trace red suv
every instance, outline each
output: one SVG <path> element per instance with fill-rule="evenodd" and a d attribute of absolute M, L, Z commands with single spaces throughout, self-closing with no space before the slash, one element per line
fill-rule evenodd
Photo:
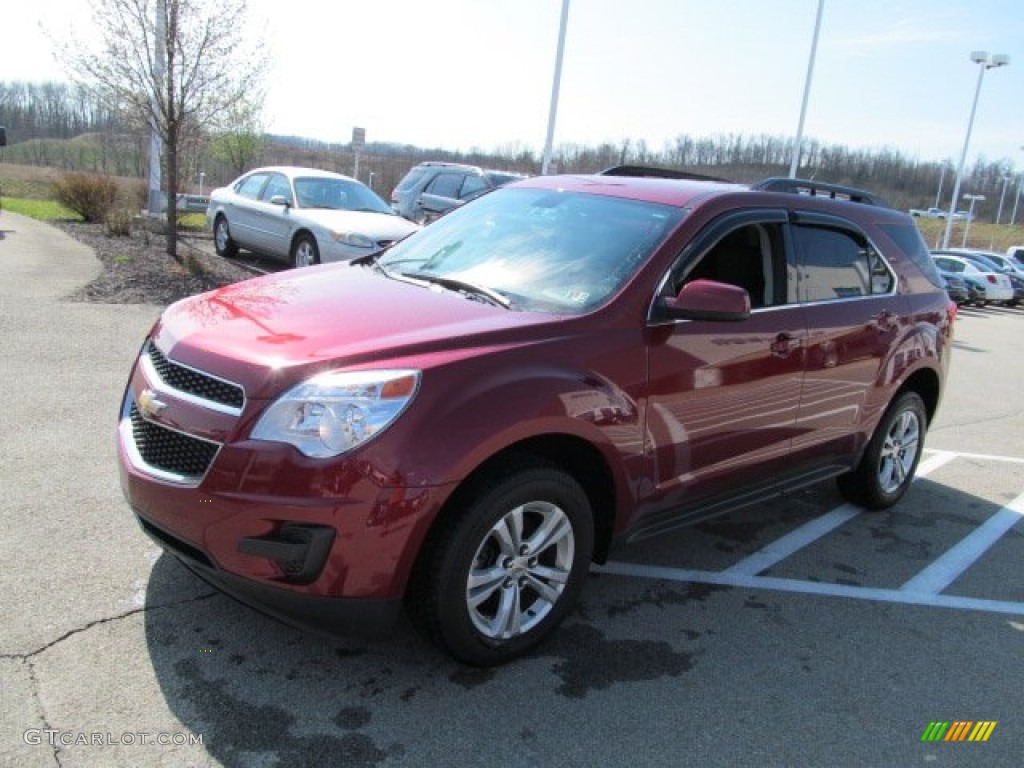
<path fill-rule="evenodd" d="M 592 562 L 602 562 L 613 544 L 658 533 L 836 476 L 845 496 L 870 509 L 889 507 L 907 491 L 943 389 L 953 329 L 951 305 L 913 220 L 857 190 L 783 178 L 748 186 L 693 180 L 595 175 L 530 178 L 485 195 L 381 253 L 353 263 L 302 269 L 249 281 L 179 302 L 166 310 L 145 341 L 126 388 L 119 429 L 121 484 L 142 526 L 157 542 L 218 588 L 282 619 L 350 630 L 381 629 L 403 605 L 450 654 L 472 665 L 500 664 L 536 646 L 570 611 Z"/>

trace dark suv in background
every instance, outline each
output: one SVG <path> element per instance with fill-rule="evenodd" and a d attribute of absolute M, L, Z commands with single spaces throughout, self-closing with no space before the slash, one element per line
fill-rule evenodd
<path fill-rule="evenodd" d="M 426 224 L 448 211 L 490 190 L 516 180 L 524 178 L 523 174 L 506 171 L 486 170 L 470 165 L 431 161 L 418 164 L 409 171 L 392 192 L 390 201 L 393 209 L 403 217 L 420 224 Z"/>
<path fill-rule="evenodd" d="M 612 545 L 651 536 L 835 477 L 844 496 L 869 509 L 889 508 L 908 490 L 944 388 L 955 312 L 914 221 L 857 190 L 784 178 L 752 185 L 629 176 L 531 177 L 483 195 L 383 251 L 345 265 L 322 265 L 238 283 L 170 305 L 151 330 L 131 373 L 122 404 L 119 433 L 121 483 L 140 524 L 156 541 L 212 584 L 281 618 L 349 630 L 386 625 L 403 605 L 443 648 L 470 665 L 494 665 L 528 652 L 571 611 L 592 562 L 604 562 Z"/>

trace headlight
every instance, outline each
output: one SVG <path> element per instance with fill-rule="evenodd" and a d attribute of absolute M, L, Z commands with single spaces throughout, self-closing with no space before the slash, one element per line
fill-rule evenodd
<path fill-rule="evenodd" d="M 418 388 L 421 373 L 414 370 L 370 370 L 350 372 L 330 372 L 318 375 L 289 390 L 272 403 L 259 420 L 251 434 L 252 439 L 290 443 L 307 456 L 317 458 L 338 456 L 364 443 L 390 425 L 412 400 Z"/>
<path fill-rule="evenodd" d="M 371 248 L 376 247 L 376 244 L 371 238 L 359 233 L 331 231 L 331 236 L 335 241 L 346 245 L 363 248 Z"/>

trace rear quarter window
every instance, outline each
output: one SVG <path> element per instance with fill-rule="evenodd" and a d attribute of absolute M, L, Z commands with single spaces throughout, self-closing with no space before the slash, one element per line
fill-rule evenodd
<path fill-rule="evenodd" d="M 422 179 L 429 169 L 425 167 L 411 169 L 398 185 L 397 190 L 401 191 L 405 191 L 414 187 L 418 181 Z"/>
<path fill-rule="evenodd" d="M 894 285 L 894 278 L 883 260 L 864 236 L 852 231 L 832 227 L 797 225 L 792 230 L 802 266 L 801 270 L 802 296 L 804 301 L 817 302 L 890 293 Z"/>
<path fill-rule="evenodd" d="M 878 225 L 881 230 L 920 271 L 935 287 L 941 288 L 945 287 L 927 246 L 917 226 L 911 221 L 906 224 L 897 224 L 887 223 Z"/>

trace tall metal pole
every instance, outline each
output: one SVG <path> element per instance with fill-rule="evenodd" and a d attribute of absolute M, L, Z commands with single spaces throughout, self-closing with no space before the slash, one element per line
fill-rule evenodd
<path fill-rule="evenodd" d="M 547 175 L 551 159 L 554 133 L 557 111 L 567 23 L 569 7 L 569 0 L 563 0 L 559 35 L 549 113 L 549 117 L 541 171 L 542 175 Z"/>
<path fill-rule="evenodd" d="M 996 225 L 1000 225 L 1001 216 L 1002 212 L 1007 189 L 1008 182 L 1012 177 L 1008 175 L 1003 175 L 1003 185 L 997 212 L 995 223 Z"/>
<path fill-rule="evenodd" d="M 980 200 L 985 200 L 984 195 L 977 195 L 965 194 L 963 199 L 968 199 L 970 202 L 965 226 L 962 239 L 961 248 L 967 248 L 968 236 L 970 230 L 970 226 L 973 219 L 975 206 L 976 202 Z"/>
<path fill-rule="evenodd" d="M 943 162 L 940 173 L 940 178 L 934 207 L 939 209 L 943 185 L 944 181 L 944 177 L 947 169 L 947 166 Z"/>
<path fill-rule="evenodd" d="M 789 178 L 796 178 L 800 157 L 804 125 L 815 61 L 824 4 L 824 0 L 819 0 L 811 49 L 809 58 L 801 107 L 797 131 L 789 173 Z"/>
<path fill-rule="evenodd" d="M 161 190 L 161 164 L 162 142 L 155 117 L 160 111 L 159 101 L 165 73 L 166 41 L 166 0 L 157 0 L 155 26 L 155 49 L 153 56 L 154 97 L 152 106 L 153 120 L 151 127 L 149 170 L 148 213 L 155 216 L 161 214 L 163 210 Z"/>
<path fill-rule="evenodd" d="M 1009 57 L 1001 54 L 992 56 L 983 51 L 976 51 L 971 53 L 971 60 L 979 66 L 978 78 L 968 122 L 967 130 L 955 178 L 954 186 L 942 241 L 942 249 L 948 248 L 952 230 L 954 216 L 959 195 L 965 163 L 984 74 L 988 68 L 1009 65 Z"/>
<path fill-rule="evenodd" d="M 1022 192 L 1022 187 L 1024 187 L 1024 175 L 1023 173 L 1018 181 L 1017 190 L 1011 216 L 1010 222 L 1010 226 L 1015 225 L 1018 207 Z"/>
<path fill-rule="evenodd" d="M 1022 192 L 1022 187 L 1024 187 L 1024 173 L 1022 173 L 1018 180 L 1017 190 L 1012 211 L 1010 222 L 1010 226 L 1015 225 L 1018 206 Z M 1024 152 L 1024 145 L 1019 148 Z"/>

